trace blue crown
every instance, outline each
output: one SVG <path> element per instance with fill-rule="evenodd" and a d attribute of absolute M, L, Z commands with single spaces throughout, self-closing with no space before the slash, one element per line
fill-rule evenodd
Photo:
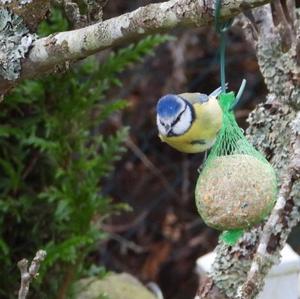
<path fill-rule="evenodd" d="M 156 108 L 156 110 L 159 116 L 164 117 L 170 117 L 175 115 L 179 112 L 182 105 L 179 100 L 179 97 L 175 95 L 169 94 L 164 96 L 158 101 Z"/>

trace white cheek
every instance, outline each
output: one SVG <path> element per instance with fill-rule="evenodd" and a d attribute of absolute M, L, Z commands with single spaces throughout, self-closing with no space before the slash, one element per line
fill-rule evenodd
<path fill-rule="evenodd" d="M 161 125 L 159 117 L 157 115 L 156 121 L 159 133 L 164 136 L 168 135 L 167 134 L 167 133 L 164 126 Z"/>
<path fill-rule="evenodd" d="M 192 122 L 192 115 L 190 110 L 188 108 L 181 116 L 179 121 L 173 126 L 172 131 L 175 135 L 181 135 L 185 133 L 190 127 Z"/>

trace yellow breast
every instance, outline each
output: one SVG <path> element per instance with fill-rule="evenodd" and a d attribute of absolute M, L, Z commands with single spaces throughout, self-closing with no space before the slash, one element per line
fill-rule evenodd
<path fill-rule="evenodd" d="M 179 136 L 174 136 L 170 137 L 166 136 L 159 136 L 161 140 L 167 143 L 174 148 L 182 152 L 188 153 L 192 153 L 203 152 L 209 149 L 213 144 L 216 138 L 217 134 L 221 128 L 222 124 L 222 111 L 218 103 L 218 102 L 215 98 L 211 98 L 208 102 L 202 103 L 194 103 L 193 106 L 195 110 L 195 119 L 190 128 L 183 134 Z"/>

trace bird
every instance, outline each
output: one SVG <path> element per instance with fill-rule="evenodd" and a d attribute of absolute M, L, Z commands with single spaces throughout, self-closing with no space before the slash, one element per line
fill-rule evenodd
<path fill-rule="evenodd" d="M 222 88 L 220 87 L 209 94 L 196 93 L 168 94 L 160 98 L 157 103 L 156 110 L 156 121 L 160 139 L 168 144 L 172 147 L 181 152 L 188 153 L 194 153 L 205 152 L 212 147 L 221 128 L 223 115 L 222 110 L 218 102 L 218 97 L 222 92 Z"/>

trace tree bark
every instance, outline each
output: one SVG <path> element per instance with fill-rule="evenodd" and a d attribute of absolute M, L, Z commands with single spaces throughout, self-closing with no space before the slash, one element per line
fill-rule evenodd
<path fill-rule="evenodd" d="M 126 14 L 76 30 L 54 34 L 50 36 L 36 40 L 32 45 L 32 47 L 27 56 L 22 62 L 22 69 L 19 80 L 13 81 L 9 81 L 0 78 L 0 94 L 4 94 L 13 86 L 22 80 L 32 78 L 54 70 L 57 65 L 76 61 L 107 48 L 117 46 L 137 39 L 149 34 L 164 32 L 178 26 L 197 27 L 207 25 L 212 23 L 214 19 L 214 9 L 215 1 L 187 0 L 171 0 L 166 2 L 148 5 Z M 244 11 L 271 1 L 269 0 L 227 0 L 222 2 L 222 10 L 221 17 L 225 20 L 231 18 Z"/>
<path fill-rule="evenodd" d="M 248 137 L 252 143 L 264 153 L 276 169 L 280 183 L 280 187 L 277 202 L 269 218 L 265 224 L 254 228 L 249 232 L 234 246 L 230 246 L 220 243 L 216 249 L 217 255 L 209 281 L 201 286 L 198 293 L 199 298 L 213 299 L 220 298 L 251 299 L 256 297 L 263 287 L 265 278 L 272 266 L 280 260 L 280 251 L 284 245 L 291 230 L 299 222 L 300 188 L 299 180 L 300 168 L 300 116 L 299 111 L 300 105 L 300 72 L 298 55 L 300 30 L 299 26 L 300 20 L 296 16 L 296 7 L 294 1 L 287 1 L 286 12 L 279 0 L 275 0 L 272 12 L 270 5 L 255 9 L 250 17 L 253 23 L 243 20 L 246 36 L 255 47 L 260 68 L 269 92 L 265 103 L 258 106 L 249 117 L 250 126 L 248 130 Z"/>
<path fill-rule="evenodd" d="M 22 17 L 24 22 L 31 32 L 33 32 L 36 30 L 39 23 L 46 18 L 47 12 L 49 11 L 50 7 L 50 0 L 33 0 L 29 1 L 25 6 L 25 4 L 21 5 L 19 0 L 13 0 L 11 1 L 3 1 L 7 3 L 5 4 L 0 4 L 0 8 L 6 8 L 12 11 L 17 15 Z"/>

